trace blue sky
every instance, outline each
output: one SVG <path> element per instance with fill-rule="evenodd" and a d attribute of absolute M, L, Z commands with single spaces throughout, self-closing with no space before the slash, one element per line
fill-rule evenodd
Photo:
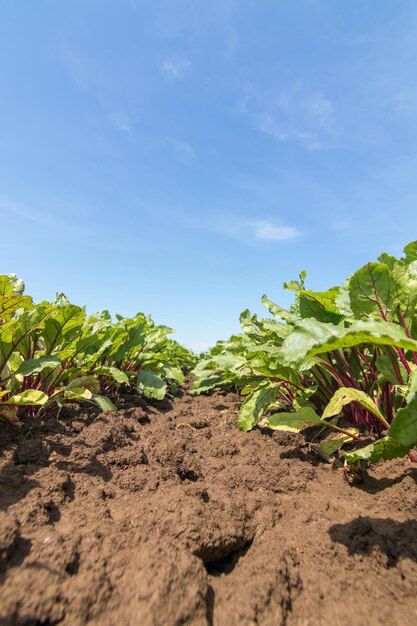
<path fill-rule="evenodd" d="M 417 236 L 417 5 L 413 0 L 342 2 L 330 0 L 301 0 L 291 3 L 272 0 L 32 0 L 13 0 L 0 7 L 0 216 L 1 222 L 0 273 L 18 273 L 36 300 L 53 298 L 56 291 L 64 291 L 75 304 L 86 304 L 89 312 L 105 308 L 128 316 L 140 310 L 177 329 L 177 339 L 198 351 L 238 330 L 238 314 L 246 307 L 261 313 L 260 297 L 264 292 L 285 306 L 291 295 L 282 291 L 282 283 L 307 268 L 309 288 L 324 289 L 342 281 L 349 273 L 384 250 L 398 255 L 406 243 Z"/>

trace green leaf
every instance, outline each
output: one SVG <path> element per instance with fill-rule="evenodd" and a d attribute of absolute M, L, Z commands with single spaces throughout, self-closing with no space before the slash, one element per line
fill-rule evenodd
<path fill-rule="evenodd" d="M 127 359 L 132 358 L 138 354 L 145 344 L 146 340 L 146 326 L 143 320 L 136 319 L 134 320 L 127 320 L 123 318 L 112 328 L 112 347 L 109 353 L 113 362 L 118 362 Z"/>
<path fill-rule="evenodd" d="M 404 252 L 406 256 L 406 263 L 410 263 L 417 260 L 417 241 L 412 241 L 404 247 Z"/>
<path fill-rule="evenodd" d="M 53 303 L 54 304 L 58 307 L 61 308 L 66 307 L 70 305 L 70 302 L 66 295 L 62 292 L 58 293 L 56 293 L 55 299 Z"/>
<path fill-rule="evenodd" d="M 41 391 L 32 389 L 28 389 L 16 395 L 14 395 L 5 403 L 8 404 L 22 406 L 41 406 L 45 404 L 49 399 L 48 395 Z"/>
<path fill-rule="evenodd" d="M 259 373 L 269 378 L 276 378 L 281 381 L 285 381 L 298 386 L 302 386 L 301 385 L 297 371 L 292 367 L 283 365 L 277 357 L 278 356 L 272 356 L 266 353 L 263 358 L 259 356 L 256 356 L 248 361 L 249 366 L 254 373 Z"/>
<path fill-rule="evenodd" d="M 401 445 L 410 448 L 417 444 L 417 395 L 416 393 L 407 406 L 399 410 L 391 424 L 389 431 L 389 436 L 396 440 Z"/>
<path fill-rule="evenodd" d="M 75 388 L 82 389 L 88 389 L 92 393 L 99 393 L 100 389 L 100 381 L 96 377 L 91 375 L 86 375 L 88 376 L 84 376 L 73 378 L 71 380 L 66 387 L 67 390 L 71 390 Z"/>
<path fill-rule="evenodd" d="M 409 350 L 417 351 L 417 341 L 409 338 L 401 327 L 393 323 L 372 320 L 368 321 L 355 321 L 348 327 L 337 326 L 312 319 L 304 319 L 284 342 L 282 346 L 282 356 L 284 361 L 290 364 L 302 361 L 309 357 L 333 350 L 366 344 L 394 346 Z"/>
<path fill-rule="evenodd" d="M 240 314 L 239 322 L 240 320 L 240 325 L 243 331 L 244 332 L 250 335 L 253 334 L 260 335 L 260 332 L 254 323 L 255 315 L 254 320 L 249 310 L 247 309 Z"/>
<path fill-rule="evenodd" d="M 409 404 L 414 398 L 414 397 L 417 393 L 417 368 L 415 369 L 414 369 L 410 375 L 408 382 L 408 386 L 405 400 L 406 400 L 407 404 Z"/>
<path fill-rule="evenodd" d="M 370 316 L 392 320 L 399 302 L 399 286 L 392 273 L 384 263 L 369 263 L 355 273 L 351 278 L 349 282 L 349 292 L 351 307 L 355 317 L 366 319 Z"/>
<path fill-rule="evenodd" d="M 321 441 L 318 447 L 318 452 L 323 458 L 327 459 L 344 445 L 353 441 L 353 437 L 345 433 L 337 432 L 331 434 L 325 439 Z M 355 436 L 359 436 L 359 430 L 356 428 L 348 428 L 346 430 Z"/>
<path fill-rule="evenodd" d="M 416 315 L 417 299 L 417 261 L 413 261 L 407 264 L 402 261 L 396 260 L 392 272 L 398 285 L 398 301 L 399 307 L 397 310 L 399 317 L 398 321 L 401 323 L 405 322 L 410 327 Z"/>
<path fill-rule="evenodd" d="M 204 377 L 200 378 L 193 382 L 192 388 L 190 392 L 192 396 L 193 395 L 199 395 L 205 393 L 214 389 L 220 386 L 221 387 L 226 386 L 232 383 L 223 376 L 214 375 L 208 375 Z"/>
<path fill-rule="evenodd" d="M 279 319 L 288 320 L 291 318 L 290 312 L 278 305 L 272 301 L 264 294 L 262 297 L 262 303 L 269 311 L 273 316 Z"/>
<path fill-rule="evenodd" d="M 167 386 L 163 379 L 155 373 L 145 370 L 141 370 L 137 377 L 137 387 L 139 391 L 149 398 L 154 399 L 160 400 L 164 399 L 166 394 Z"/>
<path fill-rule="evenodd" d="M 68 343 L 71 339 L 75 337 L 80 333 L 85 316 L 85 310 L 77 306 L 68 304 L 63 306 L 55 306 L 51 314 L 45 319 L 43 337 L 45 341 L 46 351 L 51 352 L 63 343 Z"/>
<path fill-rule="evenodd" d="M 401 458 L 405 456 L 409 450 L 409 447 L 404 447 L 397 441 L 389 436 L 387 436 L 362 448 L 343 454 L 348 463 L 354 463 L 361 460 L 365 460 L 373 463 L 382 460 L 390 460 L 396 458 Z"/>
<path fill-rule="evenodd" d="M 28 376 L 35 373 L 39 373 L 45 369 L 54 369 L 61 366 L 61 360 L 55 356 L 50 355 L 40 356 L 42 357 L 27 360 L 22 363 L 17 370 L 15 374 L 20 374 L 24 376 Z"/>
<path fill-rule="evenodd" d="M 18 281 L 15 274 L 10 274 L 8 275 L 0 275 L 0 297 L 5 297 L 15 295 L 20 295 L 23 293 L 24 287 L 23 281 L 20 281 L 20 288 L 16 286 L 19 281 Z"/>
<path fill-rule="evenodd" d="M 386 428 L 389 428 L 389 424 L 369 395 L 362 391 L 353 388 L 343 387 L 335 392 L 323 413 L 322 418 L 324 420 L 330 417 L 339 415 L 344 406 L 352 402 L 357 402 L 364 408 L 379 419 L 384 424 Z"/>
<path fill-rule="evenodd" d="M 377 357 L 375 363 L 377 371 L 381 373 L 385 380 L 395 385 L 397 385 L 399 382 L 396 371 L 390 358 L 386 355 L 382 355 Z M 399 359 L 397 362 L 397 366 L 400 372 L 402 380 L 407 380 L 408 375 L 402 362 Z"/>
<path fill-rule="evenodd" d="M 126 373 L 122 371 L 116 367 L 101 366 L 94 369 L 94 373 L 97 375 L 105 375 L 111 378 L 116 382 L 120 384 L 129 382 L 129 379 Z"/>
<path fill-rule="evenodd" d="M 68 386 L 64 392 L 64 398 L 68 400 L 92 400 L 93 394 L 89 389 L 81 387 L 74 387 L 68 388 Z"/>
<path fill-rule="evenodd" d="M 313 425 L 319 424 L 323 424 L 321 419 L 311 407 L 302 407 L 295 412 L 279 412 L 270 416 L 267 421 L 267 426 L 272 429 L 293 432 L 299 432 L 304 429 Z"/>
<path fill-rule="evenodd" d="M 351 309 L 349 293 L 349 282 L 352 276 L 349 276 L 341 285 L 339 288 L 339 293 L 336 299 L 335 304 L 339 313 L 348 319 L 352 318 L 353 314 Z"/>
<path fill-rule="evenodd" d="M 388 268 L 388 269 L 392 271 L 398 263 L 398 259 L 397 259 L 393 256 L 385 252 L 384 252 L 379 255 L 377 259 L 379 263 L 385 264 Z"/>
<path fill-rule="evenodd" d="M 283 340 L 292 332 L 292 328 L 289 324 L 281 322 L 275 319 L 263 318 L 260 320 L 258 320 L 258 326 L 262 333 L 267 336 L 268 339 L 277 340 L 275 339 Z"/>
<path fill-rule="evenodd" d="M 164 366 L 163 372 L 165 377 L 170 380 L 173 380 L 177 382 L 181 385 L 185 383 L 185 378 L 183 373 L 179 367 L 169 366 Z"/>
<path fill-rule="evenodd" d="M 214 371 L 219 371 L 230 372 L 236 374 L 240 373 L 240 371 L 247 363 L 246 358 L 232 353 L 227 354 L 222 354 L 216 355 L 210 359 L 203 361 L 208 369 L 212 369 Z"/>
<path fill-rule="evenodd" d="M 288 291 L 292 291 L 296 292 L 296 293 L 302 289 L 302 287 L 298 281 L 294 280 L 288 280 L 290 281 L 285 281 L 283 284 L 283 288 Z"/>
<path fill-rule="evenodd" d="M 93 394 L 92 396 L 92 400 L 101 408 L 103 412 L 117 411 L 118 409 L 110 399 L 104 396 Z"/>
<path fill-rule="evenodd" d="M 28 296 L 10 295 L 8 296 L 0 296 L 0 320 L 4 321 L 12 318 L 13 315 L 20 309 L 28 309 L 32 304 L 32 298 Z"/>
<path fill-rule="evenodd" d="M 284 289 L 289 291 L 293 291 L 296 293 L 304 289 L 304 285 L 306 276 L 307 276 L 307 271 L 303 270 L 299 272 L 299 281 L 295 280 L 293 280 L 287 281 L 283 283 L 283 287 Z"/>
<path fill-rule="evenodd" d="M 265 412 L 272 404 L 276 402 L 278 389 L 278 384 L 263 383 L 254 390 L 245 400 L 241 406 L 238 419 L 238 425 L 241 430 L 246 432 L 252 429 L 262 417 Z"/>
<path fill-rule="evenodd" d="M 26 354 L 28 348 L 31 344 L 29 339 L 33 338 L 33 334 L 41 325 L 46 317 L 51 313 L 52 307 L 47 303 L 41 303 L 22 312 L 17 319 L 13 318 L 0 325 L 0 375 L 14 351 L 18 348 L 23 357 L 29 358 Z"/>
<path fill-rule="evenodd" d="M 338 324 L 342 318 L 336 305 L 336 300 L 339 295 L 340 290 L 339 287 L 334 287 L 324 292 L 304 291 L 299 292 L 299 312 L 302 318 L 314 318 L 320 321 Z"/>
<path fill-rule="evenodd" d="M 8 278 L 11 284 L 13 289 L 13 293 L 17 295 L 22 295 L 24 291 L 25 287 L 25 284 L 23 280 L 18 278 L 15 273 L 10 273 L 9 275 L 8 273 Z"/>

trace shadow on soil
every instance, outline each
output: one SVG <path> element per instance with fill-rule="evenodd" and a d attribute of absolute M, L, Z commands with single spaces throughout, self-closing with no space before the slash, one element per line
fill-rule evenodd
<path fill-rule="evenodd" d="M 214 622 L 214 616 L 215 596 L 215 592 L 212 586 L 208 585 L 206 600 L 206 615 L 208 626 L 213 626 Z"/>
<path fill-rule="evenodd" d="M 0 583 L 3 583 L 5 578 L 6 570 L 11 567 L 16 567 L 22 564 L 26 557 L 31 553 L 32 541 L 21 536 L 20 533 L 16 533 L 14 540 L 0 555 Z"/>
<path fill-rule="evenodd" d="M 319 458 L 318 455 L 310 451 L 305 451 L 300 449 L 294 448 L 296 449 L 286 451 L 280 453 L 280 459 L 296 459 L 310 464 L 314 466 L 317 466 L 323 463 L 323 459 Z"/>
<path fill-rule="evenodd" d="M 417 469 L 408 469 L 402 474 L 396 478 L 392 479 L 385 477 L 377 479 L 377 478 L 368 475 L 365 479 L 363 483 L 359 483 L 356 487 L 371 494 L 376 494 L 384 490 L 402 482 L 405 478 L 410 478 L 417 484 Z"/>
<path fill-rule="evenodd" d="M 224 556 L 210 560 L 207 560 L 203 563 L 208 574 L 212 576 L 219 576 L 231 574 L 236 567 L 241 558 L 245 556 L 254 541 L 251 540 L 246 542 L 240 547 L 227 552 Z"/>
<path fill-rule="evenodd" d="M 26 474 L 31 473 L 30 471 L 17 468 L 13 462 L 10 462 L 5 465 L 0 473 L 0 511 L 6 511 L 12 505 L 18 502 L 22 499 L 34 488 L 39 486 L 39 482 L 33 479 L 27 478 Z M 33 472 L 39 468 L 34 468 Z"/>
<path fill-rule="evenodd" d="M 387 556 L 387 566 L 391 567 L 396 565 L 400 558 L 407 557 L 417 562 L 417 520 L 408 520 L 404 522 L 398 522 L 392 519 L 382 518 L 359 517 L 345 524 L 336 524 L 329 529 L 330 536 L 333 541 L 344 544 L 348 549 L 349 555 L 359 554 L 370 555 L 376 547 Z"/>

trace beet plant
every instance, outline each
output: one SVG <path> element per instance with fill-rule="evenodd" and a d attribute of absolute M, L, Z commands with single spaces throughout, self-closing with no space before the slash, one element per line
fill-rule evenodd
<path fill-rule="evenodd" d="M 240 410 L 238 423 L 245 432 L 261 421 L 272 429 L 300 431 L 315 424 L 334 432 L 320 444 L 320 452 L 326 456 L 348 443 L 351 450 L 344 455 L 347 461 L 388 459 L 409 454 L 417 442 L 417 243 L 413 242 L 404 248 L 404 256 L 399 259 L 383 253 L 376 262 L 369 263 L 350 276 L 342 285 L 323 292 L 315 292 L 305 288 L 306 272 L 300 272 L 299 280 L 286 282 L 283 287 L 294 292 L 295 301 L 288 311 L 263 296 L 263 302 L 273 316 L 271 320 L 259 320 L 246 311 L 241 315 L 242 334 L 220 343 L 204 356 L 195 370 L 196 378 L 192 392 L 197 394 L 217 387 L 236 386 L 245 398 Z M 371 437 L 372 443 L 364 446 Z"/>
<path fill-rule="evenodd" d="M 168 337 L 173 331 L 169 327 L 155 325 L 150 316 L 139 313 L 133 318 L 118 317 L 114 323 L 108 311 L 87 317 L 85 308 L 71 304 L 63 294 L 57 295 L 54 302 L 33 303 L 32 298 L 23 294 L 23 282 L 12 276 L 0 276 L 0 416 L 16 422 L 17 412 L 41 415 L 53 404 L 61 407 L 65 401 L 75 400 L 93 403 L 105 411 L 116 409 L 109 397 L 115 395 L 120 387 L 132 387 L 148 398 L 161 399 L 184 381 L 184 370 L 189 370 L 196 362 L 193 354 Z"/>
<path fill-rule="evenodd" d="M 96 336 L 99 344 L 87 350 L 83 356 L 82 372 L 86 375 L 94 375 L 99 377 L 103 393 L 113 393 L 121 384 L 136 388 L 138 392 L 151 399 L 162 400 L 167 393 L 175 392 L 176 388 L 184 383 L 184 373 L 192 368 L 196 361 L 195 355 L 168 336 L 174 332 L 170 327 L 155 325 L 151 317 L 140 313 L 133 318 L 125 318 L 118 315 L 115 324 L 107 312 L 89 318 L 88 323 L 91 327 L 87 334 Z"/>
<path fill-rule="evenodd" d="M 16 419 L 17 407 L 34 406 L 39 407 L 47 403 L 48 397 L 44 392 L 33 387 L 19 370 L 24 360 L 20 351 L 26 349 L 32 335 L 41 325 L 48 313 L 48 308 L 45 306 L 34 309 L 31 297 L 23 295 L 24 284 L 13 275 L 1 275 L 0 280 L 0 414 L 13 421 Z"/>

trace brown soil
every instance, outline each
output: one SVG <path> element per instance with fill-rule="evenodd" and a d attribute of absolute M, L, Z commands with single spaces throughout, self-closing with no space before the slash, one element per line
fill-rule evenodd
<path fill-rule="evenodd" d="M 344 480 L 342 471 L 317 459 L 300 436 L 256 431 L 244 435 L 235 426 L 238 398 L 233 395 L 193 398 L 186 396 L 148 407 L 139 399 L 126 397 L 119 413 L 100 414 L 67 408 L 43 421 L 27 421 L 19 431 L 4 426 L 0 431 L 2 456 L 0 462 L 0 625 L 195 626 L 211 625 L 220 626 L 410 625 L 417 622 L 417 470 L 408 459 L 374 466 L 362 485 L 353 487 Z"/>

